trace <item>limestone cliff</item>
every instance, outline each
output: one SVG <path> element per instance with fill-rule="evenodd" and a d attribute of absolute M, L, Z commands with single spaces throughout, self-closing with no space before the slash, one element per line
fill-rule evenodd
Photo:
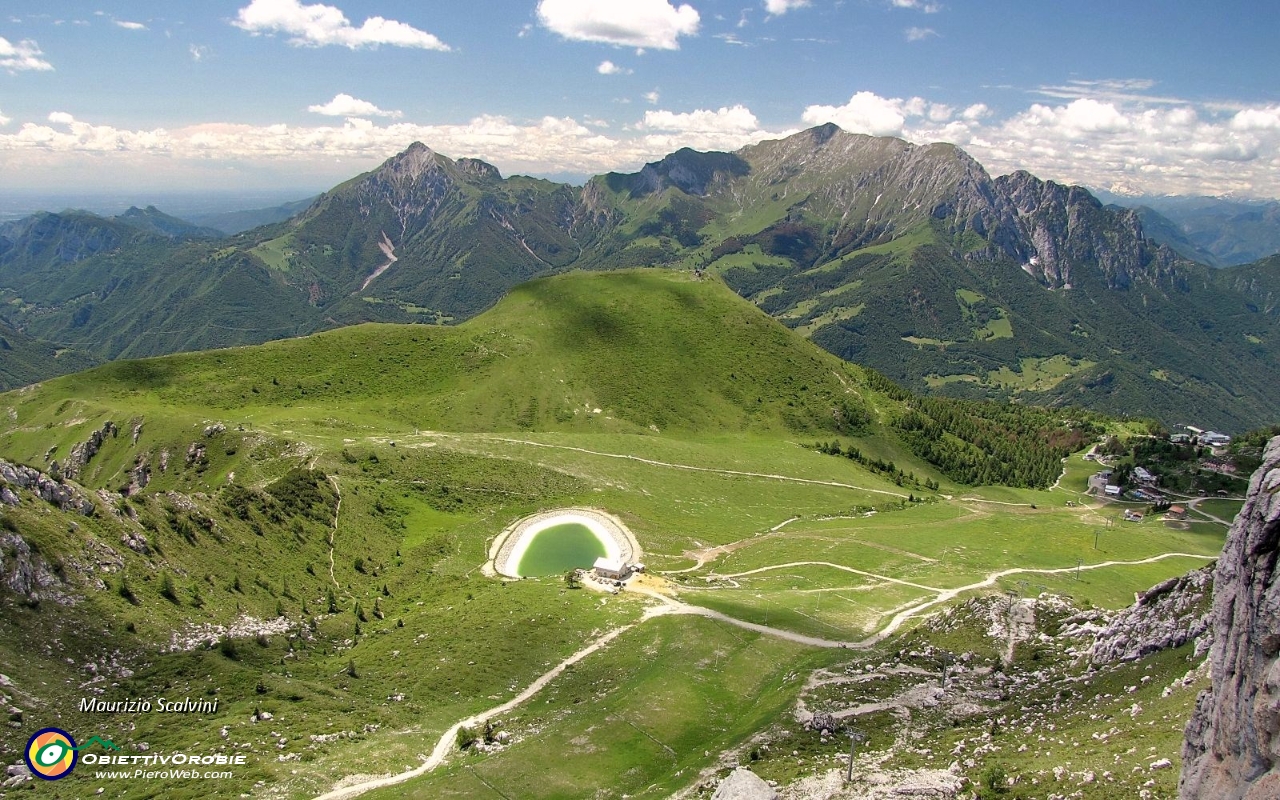
<path fill-rule="evenodd" d="M 1252 477 L 1246 503 L 1234 523 L 1217 568 L 1211 620 L 1216 641 L 1211 656 L 1211 688 L 1202 694 L 1186 729 L 1180 790 L 1181 798 L 1213 800 L 1270 800 L 1280 796 L 1280 574 L 1276 573 L 1280 553 L 1280 436 L 1270 442 L 1261 468 Z"/>

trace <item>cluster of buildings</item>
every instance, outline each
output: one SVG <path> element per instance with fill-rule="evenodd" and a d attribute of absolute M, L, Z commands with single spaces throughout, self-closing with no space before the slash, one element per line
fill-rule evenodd
<path fill-rule="evenodd" d="M 1137 486 L 1131 488 L 1126 492 L 1125 487 L 1113 482 L 1114 471 L 1108 468 L 1102 469 L 1089 478 L 1089 487 L 1092 492 L 1098 492 L 1108 498 L 1122 499 L 1126 494 L 1132 499 L 1142 502 L 1162 502 L 1165 498 L 1156 488 L 1160 477 L 1142 466 L 1133 468 L 1132 477 Z"/>
<path fill-rule="evenodd" d="M 1169 441 L 1174 444 L 1186 444 L 1210 447 L 1216 451 L 1228 447 L 1232 441 L 1232 437 L 1212 430 L 1207 431 L 1193 426 L 1184 426 L 1191 433 L 1179 434 L 1174 434 L 1169 437 Z"/>
<path fill-rule="evenodd" d="M 1142 501 L 1159 501 L 1163 497 L 1154 489 L 1159 480 L 1158 476 L 1143 467 L 1135 467 L 1133 471 L 1133 477 L 1138 486 L 1129 492 L 1136 499 Z M 1124 495 L 1124 487 L 1112 482 L 1114 471 L 1108 467 L 1094 474 L 1089 481 L 1090 491 L 1100 491 L 1106 497 L 1119 498 Z"/>

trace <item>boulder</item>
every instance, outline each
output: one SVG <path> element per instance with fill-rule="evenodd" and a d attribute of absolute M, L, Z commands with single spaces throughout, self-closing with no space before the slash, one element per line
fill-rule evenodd
<path fill-rule="evenodd" d="M 739 767 L 727 776 L 720 784 L 711 800 L 777 800 L 778 796 L 777 792 L 762 779 L 745 767 Z"/>

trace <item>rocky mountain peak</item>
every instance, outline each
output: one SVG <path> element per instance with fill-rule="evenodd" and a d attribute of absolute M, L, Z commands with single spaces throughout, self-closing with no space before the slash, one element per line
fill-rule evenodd
<path fill-rule="evenodd" d="M 408 149 L 384 162 L 379 168 L 359 181 L 354 189 L 363 216 L 369 217 L 389 206 L 400 227 L 396 233 L 403 235 L 412 227 L 430 219 L 456 185 L 454 174 L 455 166 L 451 160 L 438 154 L 420 142 L 414 142 Z"/>
<path fill-rule="evenodd" d="M 428 174 L 441 168 L 442 164 L 448 160 L 420 142 L 414 142 L 406 150 L 383 163 L 374 174 L 381 179 L 393 182 L 412 184 Z"/>
<path fill-rule="evenodd" d="M 1200 697 L 1186 731 L 1179 795 L 1186 800 L 1257 800 L 1280 797 L 1280 569 L 1280 436 L 1271 440 L 1262 465 L 1252 477 L 1244 506 L 1232 526 L 1215 574 L 1211 620 L 1216 640 L 1210 657 L 1211 685 Z"/>

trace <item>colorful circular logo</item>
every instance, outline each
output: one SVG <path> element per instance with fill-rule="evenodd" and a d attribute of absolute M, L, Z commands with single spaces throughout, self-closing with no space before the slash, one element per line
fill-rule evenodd
<path fill-rule="evenodd" d="M 69 774 L 75 766 L 78 756 L 74 739 L 66 732 L 60 729 L 51 727 L 38 730 L 28 741 L 24 756 L 27 765 L 35 776 L 45 780 L 57 780 Z"/>

